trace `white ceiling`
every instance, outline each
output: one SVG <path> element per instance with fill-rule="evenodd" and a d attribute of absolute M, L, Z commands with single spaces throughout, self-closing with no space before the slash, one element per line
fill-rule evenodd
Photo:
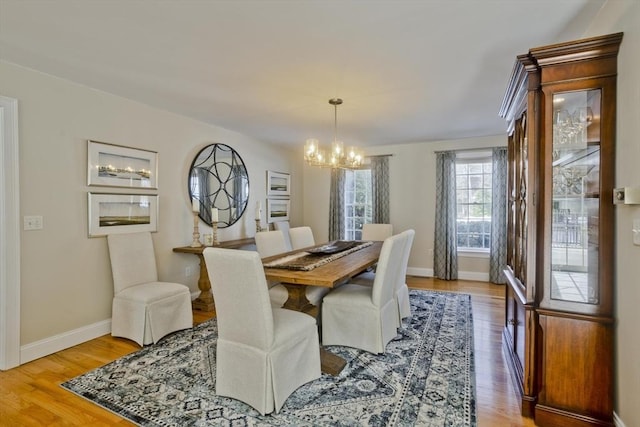
<path fill-rule="evenodd" d="M 516 55 L 530 48 L 578 38 L 606 0 L 319 0 L 279 1 L 135 0 L 0 0 L 0 60 L 14 63 L 242 133 L 269 143 L 298 146 L 311 136 L 327 142 L 333 138 L 334 110 L 327 100 L 338 96 L 345 101 L 338 109 L 338 138 L 361 146 L 445 140 L 505 133 L 506 125 L 497 114 Z"/>

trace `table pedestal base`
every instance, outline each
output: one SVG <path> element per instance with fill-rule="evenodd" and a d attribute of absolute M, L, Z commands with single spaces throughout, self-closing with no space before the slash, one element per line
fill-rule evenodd
<path fill-rule="evenodd" d="M 316 319 L 320 333 L 321 331 L 319 307 L 314 305 L 307 299 L 306 294 L 307 286 L 301 285 L 282 283 L 286 288 L 288 292 L 288 298 L 283 307 L 284 308 L 305 313 Z M 326 350 L 324 347 L 320 346 L 321 371 L 336 377 L 346 365 L 346 361 L 342 358 Z"/>
<path fill-rule="evenodd" d="M 206 298 L 206 295 L 201 294 L 196 299 L 192 301 L 192 308 L 196 310 L 207 312 L 215 312 L 215 305 L 212 295 L 210 298 Z"/>
<path fill-rule="evenodd" d="M 328 351 L 324 347 L 320 346 L 321 372 L 334 376 L 339 375 L 342 370 L 346 365 L 347 362 L 343 358 Z"/>

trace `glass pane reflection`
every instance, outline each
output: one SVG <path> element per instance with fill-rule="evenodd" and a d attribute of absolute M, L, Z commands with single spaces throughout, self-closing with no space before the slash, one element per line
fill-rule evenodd
<path fill-rule="evenodd" d="M 551 272 L 551 298 L 553 299 L 595 304 L 599 302 L 598 281 L 598 228 L 599 206 L 600 118 L 601 90 L 559 93 L 553 95 L 553 153 L 552 185 L 553 187 L 551 244 L 552 265 Z"/>

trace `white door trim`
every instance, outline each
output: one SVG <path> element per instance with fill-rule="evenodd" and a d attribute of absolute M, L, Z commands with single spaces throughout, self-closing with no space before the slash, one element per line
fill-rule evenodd
<path fill-rule="evenodd" d="M 16 99 L 0 96 L 0 168 L 0 215 L 3 219 L 0 223 L 0 370 L 5 370 L 18 366 L 20 362 L 20 208 L 19 185 L 19 151 L 18 128 L 18 104 Z"/>

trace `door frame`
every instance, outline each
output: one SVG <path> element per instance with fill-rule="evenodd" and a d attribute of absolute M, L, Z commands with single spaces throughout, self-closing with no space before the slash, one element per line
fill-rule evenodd
<path fill-rule="evenodd" d="M 7 370 L 20 365 L 20 205 L 19 182 L 19 151 L 18 128 L 18 103 L 16 99 L 0 96 L 0 213 L 4 221 L 0 221 L 0 370 Z"/>

